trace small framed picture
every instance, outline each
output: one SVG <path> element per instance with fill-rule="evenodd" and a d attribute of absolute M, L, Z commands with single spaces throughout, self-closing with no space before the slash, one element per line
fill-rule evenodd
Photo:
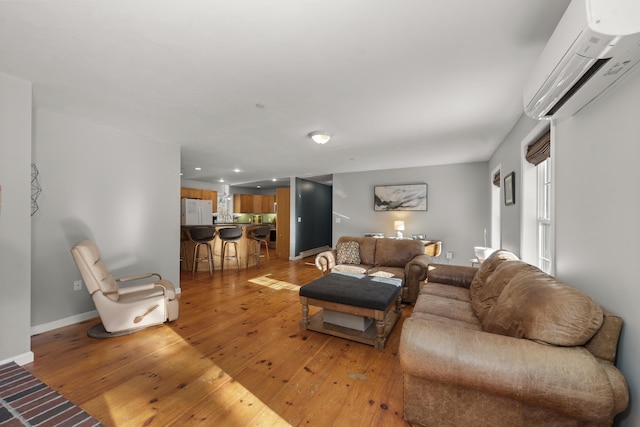
<path fill-rule="evenodd" d="M 515 204 L 515 172 L 511 172 L 511 173 L 504 177 L 504 200 L 506 206 L 513 205 Z"/>

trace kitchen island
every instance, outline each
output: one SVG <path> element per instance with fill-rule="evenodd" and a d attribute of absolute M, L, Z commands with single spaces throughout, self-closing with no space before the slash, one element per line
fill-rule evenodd
<path fill-rule="evenodd" d="M 251 230 L 255 228 L 264 227 L 273 227 L 268 224 L 232 223 L 218 223 L 211 225 L 181 225 L 181 245 L 180 249 L 181 265 L 182 270 L 192 271 L 194 255 L 195 243 L 189 237 L 189 229 L 195 227 L 210 227 L 216 230 L 223 228 L 235 227 L 239 227 L 243 229 L 242 238 L 237 242 L 238 250 L 238 261 L 241 269 L 247 268 L 256 265 L 256 257 L 250 254 L 255 252 L 257 248 L 257 244 L 248 237 Z M 222 241 L 217 234 L 212 242 L 214 270 L 220 270 L 222 266 Z M 225 269 L 237 269 L 236 263 L 234 259 L 225 261 Z M 208 271 L 209 268 L 206 262 L 202 262 L 197 265 L 196 271 Z M 199 249 L 198 257 L 207 257 L 206 247 L 202 244 Z M 233 244 L 227 246 L 227 256 L 231 256 L 235 255 Z"/>

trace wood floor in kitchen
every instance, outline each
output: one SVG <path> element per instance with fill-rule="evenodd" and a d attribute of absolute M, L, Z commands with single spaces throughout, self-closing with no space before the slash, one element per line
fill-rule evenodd
<path fill-rule="evenodd" d="M 184 273 L 181 278 L 180 315 L 176 321 L 117 338 L 95 339 L 87 336 L 86 331 L 98 322 L 98 318 L 33 336 L 32 347 L 36 361 L 24 366 L 44 382 L 108 426 L 303 426 L 407 426 L 402 417 L 402 375 L 397 351 L 403 319 L 410 314 L 411 306 L 403 307 L 403 314 L 382 352 L 370 346 L 298 328 L 301 315 L 298 287 L 320 276 L 311 259 L 294 261 L 280 260 L 273 257 L 269 265 L 238 271 Z"/>

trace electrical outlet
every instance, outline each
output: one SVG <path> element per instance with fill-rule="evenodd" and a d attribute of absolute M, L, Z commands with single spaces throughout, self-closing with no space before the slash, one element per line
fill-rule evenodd
<path fill-rule="evenodd" d="M 447 260 L 451 260 L 453 257 L 453 252 L 446 252 L 446 258 Z"/>
<path fill-rule="evenodd" d="M 82 290 L 83 283 L 82 280 L 77 280 L 73 282 L 73 287 L 74 291 L 78 291 Z"/>

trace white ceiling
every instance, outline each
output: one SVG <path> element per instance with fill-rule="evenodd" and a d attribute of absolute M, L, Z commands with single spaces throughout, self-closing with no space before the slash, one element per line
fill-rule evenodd
<path fill-rule="evenodd" d="M 223 179 L 232 185 L 268 179 L 487 160 L 522 114 L 522 87 L 532 66 L 568 4 L 566 0 L 125 0 L 53 1 L 0 1 L 0 71 L 33 82 L 35 106 L 82 117 L 181 145 L 183 178 L 211 182 Z M 306 136 L 313 130 L 329 130 L 335 137 L 327 144 L 319 147 Z"/>

